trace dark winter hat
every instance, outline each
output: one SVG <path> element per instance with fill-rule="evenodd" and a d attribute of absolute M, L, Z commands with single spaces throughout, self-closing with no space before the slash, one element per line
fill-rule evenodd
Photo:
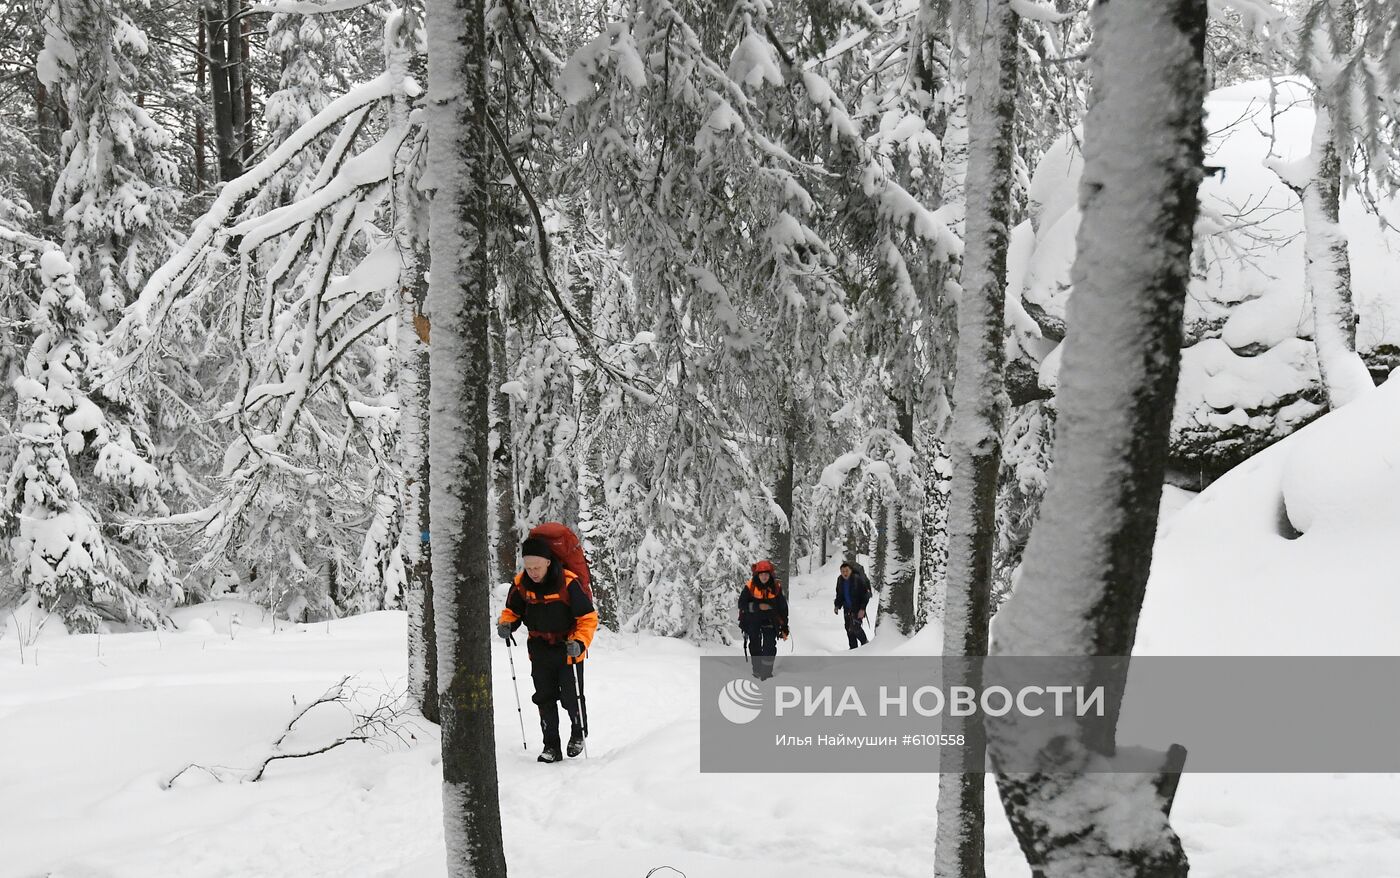
<path fill-rule="evenodd" d="M 551 545 L 548 541 L 535 537 L 529 537 L 522 542 L 521 551 L 522 556 L 534 556 L 543 558 L 553 561 L 555 558 Z"/>
<path fill-rule="evenodd" d="M 852 561 L 848 560 L 843 560 L 840 566 L 841 568 L 845 568 L 854 569 L 854 565 Z"/>

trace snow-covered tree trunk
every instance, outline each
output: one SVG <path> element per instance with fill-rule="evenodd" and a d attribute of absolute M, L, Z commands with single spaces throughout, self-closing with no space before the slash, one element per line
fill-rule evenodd
<path fill-rule="evenodd" d="M 900 633 L 908 635 L 916 625 L 915 588 L 916 566 L 914 562 L 916 535 L 903 510 L 897 507 L 892 509 L 890 525 L 892 529 L 890 544 L 890 556 L 887 561 L 888 602 L 885 611 Z M 912 399 L 897 399 L 898 410 L 897 417 L 899 435 L 909 448 L 914 448 L 914 426 L 915 418 Z"/>
<path fill-rule="evenodd" d="M 490 272 L 487 252 L 490 168 L 487 128 L 488 64 L 484 0 L 429 0 L 427 6 L 429 162 L 436 186 L 430 210 L 431 277 L 428 310 L 433 322 L 430 351 L 430 438 L 432 553 L 442 735 L 443 807 L 448 873 L 453 878 L 504 878 L 506 871 L 500 816 L 491 677 L 491 645 L 488 486 L 490 475 L 488 440 Z"/>
<path fill-rule="evenodd" d="M 226 16 L 223 33 L 226 43 L 224 69 L 228 84 L 230 126 L 233 136 L 231 142 L 233 150 L 232 161 L 239 169 L 240 174 L 246 166 L 246 146 L 248 138 L 248 96 L 245 92 L 248 84 L 246 80 L 247 66 L 245 54 L 246 44 L 244 37 L 245 19 L 242 15 L 242 0 L 226 0 L 225 7 Z"/>
<path fill-rule="evenodd" d="M 399 259 L 399 301 L 397 329 L 401 517 L 399 550 L 406 568 L 405 602 L 408 612 L 409 690 L 427 720 L 439 722 L 437 659 L 432 583 L 430 506 L 426 498 L 431 474 L 428 451 L 430 364 L 429 349 L 430 329 L 425 310 L 428 287 L 413 219 L 416 178 L 400 166 L 394 182 L 394 233 Z M 390 125 L 408 127 L 413 101 L 407 90 L 419 18 L 407 15 L 396 36 L 389 43 L 389 68 L 394 80 Z"/>
<path fill-rule="evenodd" d="M 795 570 L 792 562 L 793 548 L 793 532 L 796 519 L 794 507 L 794 474 L 797 456 L 798 432 L 796 417 L 789 411 L 784 418 L 782 435 L 777 439 L 780 443 L 774 499 L 786 521 L 774 524 L 772 542 L 772 560 L 775 566 L 777 579 L 786 585 L 790 584 L 790 579 Z"/>
<path fill-rule="evenodd" d="M 923 334 L 929 365 L 924 380 L 926 401 L 909 430 L 919 429 L 921 441 L 917 444 L 924 501 L 919 515 L 918 550 L 914 627 L 918 631 L 931 621 L 942 621 L 948 547 L 949 472 L 945 441 L 946 417 L 932 411 L 946 399 L 946 380 L 949 362 L 957 352 L 948 350 L 950 337 L 955 341 L 956 334 L 948 332 L 945 321 L 935 318 L 945 299 L 951 265 L 942 262 L 925 270 L 923 296 L 928 317 L 924 319 Z M 954 80 L 954 46 L 960 31 L 951 0 L 922 0 L 917 17 L 918 50 L 910 61 L 910 77 L 922 94 L 925 124 L 943 149 L 942 161 L 927 170 L 919 191 L 924 198 L 942 208 L 949 197 L 960 202 L 966 175 L 967 143 L 965 101 L 960 97 L 967 83 Z"/>
<path fill-rule="evenodd" d="M 432 574 L 430 505 L 426 501 L 431 472 L 427 444 L 428 434 L 429 356 L 426 339 L 419 335 L 428 325 L 423 313 L 427 283 L 421 271 L 416 271 L 413 286 L 404 290 L 405 300 L 400 327 L 400 415 L 404 493 L 402 536 L 404 560 L 407 566 L 407 596 L 410 677 L 411 691 L 428 720 L 439 723 L 437 660 Z"/>
<path fill-rule="evenodd" d="M 1336 141 L 1332 112 L 1319 93 L 1315 97 L 1315 122 L 1310 160 L 1314 174 L 1301 192 L 1305 230 L 1306 283 L 1313 307 L 1314 338 L 1323 387 L 1330 407 L 1335 409 L 1353 400 L 1365 390 L 1374 386 L 1370 375 L 1356 350 L 1355 340 L 1357 319 L 1353 303 L 1347 236 L 1339 221 L 1342 177 L 1342 163 Z"/>
<path fill-rule="evenodd" d="M 601 624 L 614 632 L 620 629 L 618 569 L 610 543 L 608 507 L 603 475 L 609 466 L 600 437 L 604 434 L 601 422 L 603 389 L 599 372 L 590 365 L 584 376 L 580 404 L 580 420 L 590 440 L 581 462 L 579 478 L 580 508 L 579 531 L 589 563 L 595 602 Z M 593 333 L 595 325 L 594 312 L 600 306 L 596 277 L 581 272 L 577 279 L 576 302 L 580 321 L 587 332 Z"/>
<path fill-rule="evenodd" d="M 925 499 L 920 518 L 918 581 L 919 586 L 916 610 L 916 628 L 921 629 L 928 623 L 942 623 L 947 566 L 948 540 L 948 506 L 950 493 L 948 461 L 941 438 L 935 430 L 926 427 L 922 453 L 923 482 L 925 491 Z"/>
<path fill-rule="evenodd" d="M 209 57 L 215 140 L 220 180 L 229 181 L 242 174 L 242 164 L 237 145 L 234 124 L 234 95 L 230 92 L 225 35 L 227 26 L 222 0 L 205 0 L 203 7 L 204 22 L 209 46 Z"/>
<path fill-rule="evenodd" d="M 494 498 L 493 532 L 495 569 L 495 582 L 502 583 L 511 581 L 516 571 L 516 557 L 521 536 L 516 532 L 516 501 L 515 468 L 512 441 L 511 402 L 510 395 L 500 390 L 508 374 L 504 325 L 499 313 L 493 308 L 490 319 L 491 391 L 491 481 Z"/>
<path fill-rule="evenodd" d="M 950 444 L 952 481 L 948 512 L 948 554 L 943 626 L 945 657 L 980 656 L 987 652 L 991 573 L 995 535 L 995 497 L 1005 410 L 1003 333 L 1007 251 L 1009 242 L 1018 65 L 1018 19 L 1009 0 L 980 0 L 972 5 L 971 34 L 981 42 L 973 51 L 967 91 L 969 145 L 965 191 L 979 194 L 968 201 L 958 317 L 957 365 Z M 941 773 L 934 874 L 943 878 L 977 878 L 984 875 L 984 776 L 977 771 Z M 957 724 L 966 737 L 965 766 L 981 766 L 985 747 L 983 730 L 975 723 Z"/>
<path fill-rule="evenodd" d="M 1091 58 L 1095 94 L 1086 118 L 1081 210 L 1058 400 L 1054 469 L 1015 589 L 995 620 L 994 653 L 1000 655 L 1130 656 L 1151 561 L 1175 393 L 1203 151 L 1204 47 L 1208 0 L 1114 0 L 1096 7 Z M 1049 878 L 1076 876 L 1185 876 L 1188 861 L 1167 817 L 1184 753 L 1178 747 L 1162 760 L 1162 774 L 1090 773 L 1085 768 L 1106 768 L 1115 757 L 1116 727 L 1126 669 L 1096 674 L 1087 684 L 1105 686 L 1105 717 L 1064 718 L 1062 730 L 1037 730 L 1035 741 L 1055 732 L 1055 752 L 1039 754 L 1055 772 L 999 771 L 998 787 L 1009 819 L 1034 872 Z M 989 751 L 998 767 L 1028 739 L 1013 716 L 988 720 Z"/>
<path fill-rule="evenodd" d="M 1355 347 L 1356 324 L 1347 236 L 1340 224 L 1340 209 L 1345 161 L 1349 159 L 1351 137 L 1336 121 L 1345 118 L 1346 108 L 1339 105 L 1351 98 L 1351 90 L 1340 68 L 1342 57 L 1350 50 L 1356 21 L 1356 0 L 1325 0 L 1332 20 L 1332 27 L 1315 26 L 1311 49 L 1318 59 L 1311 72 L 1318 81 L 1313 93 L 1315 120 L 1310 154 L 1305 161 L 1305 172 L 1289 182 L 1302 200 L 1305 231 L 1306 283 L 1313 305 L 1314 338 L 1323 387 L 1331 409 L 1344 405 L 1375 385 Z"/>
<path fill-rule="evenodd" d="M 883 623 L 883 610 L 888 601 L 887 579 L 889 503 L 879 496 L 872 496 L 870 503 L 870 515 L 872 523 L 869 534 L 868 551 L 872 558 L 871 571 L 872 582 L 881 592 L 881 615 Z"/>

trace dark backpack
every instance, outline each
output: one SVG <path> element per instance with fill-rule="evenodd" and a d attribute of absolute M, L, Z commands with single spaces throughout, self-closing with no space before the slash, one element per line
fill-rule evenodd
<path fill-rule="evenodd" d="M 527 536 L 548 542 L 554 555 L 560 562 L 562 567 L 574 573 L 589 600 L 593 600 L 590 571 L 581 541 L 577 534 L 564 524 L 556 522 L 545 522 L 531 529 Z"/>
<path fill-rule="evenodd" d="M 873 590 L 873 586 L 862 565 L 855 561 L 851 561 L 850 565 L 852 569 L 852 580 L 853 584 L 863 584 L 867 590 Z"/>

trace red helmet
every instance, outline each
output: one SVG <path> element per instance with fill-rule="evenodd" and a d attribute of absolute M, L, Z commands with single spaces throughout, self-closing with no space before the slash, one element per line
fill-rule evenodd
<path fill-rule="evenodd" d="M 770 560 L 764 559 L 752 565 L 752 572 L 756 574 L 765 572 L 772 573 L 776 572 L 773 564 Z"/>

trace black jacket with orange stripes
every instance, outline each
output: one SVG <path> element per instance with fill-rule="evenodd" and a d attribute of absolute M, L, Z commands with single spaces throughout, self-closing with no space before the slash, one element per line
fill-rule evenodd
<path fill-rule="evenodd" d="M 752 625 L 760 626 L 771 625 L 781 630 L 786 627 L 788 616 L 788 603 L 783 585 L 775 578 L 771 578 L 766 587 L 754 579 L 749 580 L 740 593 L 738 603 L 740 626 L 746 630 Z"/>
<path fill-rule="evenodd" d="M 575 659 L 566 659 L 569 663 L 582 662 L 592 641 L 598 625 L 598 615 L 592 601 L 574 574 L 556 561 L 541 582 L 536 583 L 523 571 L 516 575 L 498 622 L 511 625 L 512 631 L 523 624 L 529 631 L 530 646 L 541 643 L 557 646 L 569 640 L 579 640 L 586 651 Z"/>

